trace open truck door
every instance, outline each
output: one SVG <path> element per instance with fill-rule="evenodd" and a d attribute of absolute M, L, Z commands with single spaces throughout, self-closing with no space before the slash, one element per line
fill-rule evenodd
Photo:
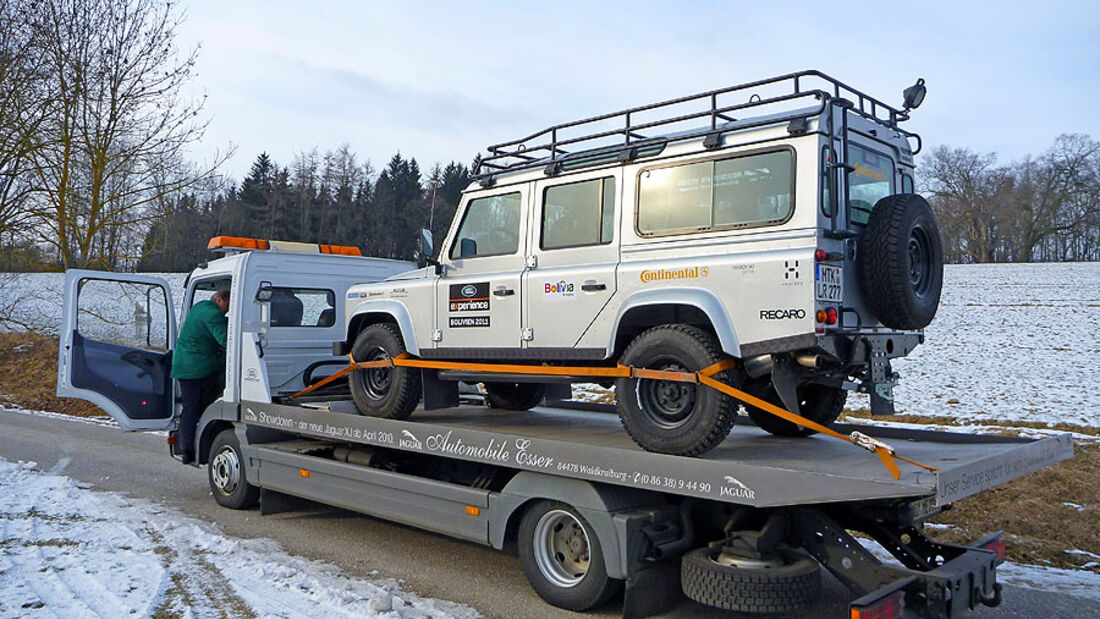
<path fill-rule="evenodd" d="M 59 352 L 57 395 L 87 400 L 105 410 L 126 431 L 167 429 L 172 424 L 174 413 L 174 383 L 171 377 L 171 354 L 177 334 L 175 311 L 168 282 L 157 277 L 86 270 L 67 270 Z"/>

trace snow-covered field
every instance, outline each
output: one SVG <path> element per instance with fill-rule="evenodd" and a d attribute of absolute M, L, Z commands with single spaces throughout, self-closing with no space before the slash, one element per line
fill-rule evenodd
<path fill-rule="evenodd" d="M 902 379 L 895 394 L 900 413 L 954 417 L 966 423 L 1008 420 L 1100 426 L 1100 391 L 1093 386 L 1100 377 L 1100 263 L 1058 263 L 1046 264 L 948 265 L 945 270 L 945 286 L 938 317 L 927 330 L 927 341 L 909 357 L 894 364 Z M 13 319 L 47 333 L 56 333 L 60 320 L 64 277 L 59 274 L 0 274 L 0 315 L 10 306 Z M 183 274 L 167 274 L 177 305 L 182 294 Z M 865 398 L 852 397 L 850 407 L 866 407 Z M 599 398 L 601 390 L 587 389 L 586 398 Z"/>
<path fill-rule="evenodd" d="M 0 459 L 0 608 L 0 617 L 42 616 L 63 618 L 172 616 L 194 618 L 235 616 L 302 617 L 472 618 L 479 614 L 466 606 L 406 593 L 394 579 L 350 577 L 334 566 L 288 555 L 273 541 L 235 539 L 220 532 L 217 527 L 147 501 L 132 499 L 120 494 L 98 492 L 61 474 L 64 460 L 50 471 L 38 471 L 34 462 L 10 462 Z"/>

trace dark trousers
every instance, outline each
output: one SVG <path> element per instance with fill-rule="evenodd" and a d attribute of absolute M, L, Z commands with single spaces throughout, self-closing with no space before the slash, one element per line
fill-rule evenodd
<path fill-rule="evenodd" d="M 197 424 L 205 408 L 216 399 L 224 388 L 220 375 L 213 375 L 208 377 L 197 379 L 177 379 L 180 386 L 182 405 L 177 437 L 180 453 L 194 456 L 196 448 L 195 439 Z"/>

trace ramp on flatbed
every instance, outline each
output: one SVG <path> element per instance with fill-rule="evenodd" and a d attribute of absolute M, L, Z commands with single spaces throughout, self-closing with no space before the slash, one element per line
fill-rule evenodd
<path fill-rule="evenodd" d="M 343 443 L 355 443 L 421 453 L 636 488 L 762 507 L 770 507 L 899 498 L 931 497 L 938 506 L 984 490 L 1073 456 L 1073 444 L 1068 434 L 1038 440 L 862 426 L 858 430 L 892 444 L 898 454 L 939 469 L 935 474 L 901 462 L 901 479 L 895 480 L 872 453 L 824 435 L 801 439 L 774 437 L 746 422 L 737 424 L 726 441 L 702 457 L 690 458 L 646 452 L 633 443 L 614 414 L 542 407 L 527 412 L 507 411 L 470 406 L 434 411 L 417 410 L 408 420 L 390 420 L 359 416 L 350 400 L 303 406 L 242 402 L 240 419 L 245 423 Z M 844 434 L 858 427 L 838 424 L 836 429 Z"/>

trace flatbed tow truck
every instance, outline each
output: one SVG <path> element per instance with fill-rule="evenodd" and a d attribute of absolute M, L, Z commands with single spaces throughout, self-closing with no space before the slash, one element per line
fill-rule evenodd
<path fill-rule="evenodd" d="M 361 416 L 340 381 L 298 398 L 289 397 L 320 380 L 309 375 L 345 366 L 348 359 L 312 349 L 338 339 L 340 307 L 331 300 L 373 268 L 380 277 L 402 265 L 376 259 L 270 250 L 244 251 L 206 263 L 190 276 L 183 301 L 187 307 L 221 287 L 232 288 L 226 390 L 202 415 L 197 433 L 198 463 L 206 465 L 214 499 L 231 509 L 259 505 L 263 515 L 294 508 L 296 496 L 518 553 L 533 587 L 553 605 L 592 607 L 625 588 L 623 616 L 640 617 L 661 612 L 687 595 L 700 602 L 741 611 L 788 612 L 812 602 L 820 588 L 820 565 L 853 590 L 852 617 L 897 617 L 902 609 L 933 617 L 953 617 L 968 609 L 1002 602 L 995 568 L 1004 558 L 1004 541 L 996 532 L 964 547 L 939 543 L 924 535 L 922 522 L 957 501 L 1073 456 L 1070 436 L 1031 439 L 833 424 L 839 434 L 861 433 L 934 470 L 903 464 L 897 479 L 870 452 L 826 436 L 791 438 L 773 436 L 740 419 L 724 442 L 698 458 L 646 452 L 623 433 L 618 418 L 604 407 L 567 401 L 527 411 L 500 410 L 469 403 L 440 410 L 418 410 L 407 420 Z M 65 319 L 59 363 L 59 395 L 88 399 L 111 413 L 125 430 L 171 429 L 176 421 L 168 370 L 176 326 L 169 283 L 153 276 L 71 270 L 67 273 Z M 293 289 L 307 304 L 298 324 L 281 328 L 271 301 L 257 303 L 254 292 L 272 286 Z M 855 531 L 872 537 L 901 563 L 882 563 L 851 535 Z M 333 294 L 311 292 L 320 272 Z M 577 605 L 576 588 L 594 582 L 585 593 L 587 604 Z"/>
<path fill-rule="evenodd" d="M 813 70 L 561 125 L 489 150 L 438 254 L 428 233 L 421 236 L 418 264 L 361 256 L 356 248 L 217 236 L 209 248 L 228 254 L 198 266 L 185 282 L 181 314 L 219 290 L 230 290 L 224 387 L 209 399 L 191 446 L 169 439 L 173 456 L 194 452 L 219 505 L 271 513 L 293 508 L 297 497 L 333 505 L 517 553 L 531 587 L 551 605 L 577 611 L 601 606 L 623 591 L 623 617 L 650 617 L 683 598 L 740 612 L 793 613 L 820 594 L 822 566 L 853 591 L 850 618 L 950 617 L 1002 602 L 996 571 L 1006 549 L 1000 532 L 959 547 L 926 537 L 923 522 L 960 500 L 1073 456 L 1068 434 L 1037 440 L 835 424 L 848 390 L 869 394 L 873 411 L 892 412 L 893 360 L 919 346 L 938 303 L 942 269 L 938 232 L 928 205 L 912 191 L 913 158 L 921 139 L 897 126 L 924 97 L 923 81 L 906 90 L 904 109 L 896 109 Z M 153 276 L 70 270 L 67 276 L 57 394 L 90 400 L 115 418 L 123 430 L 175 430 L 179 406 L 170 370 L 177 315 L 168 282 Z M 618 416 L 570 402 L 570 382 L 617 382 Z M 462 400 L 460 384 L 484 383 L 486 406 Z M 898 562 L 882 562 L 854 536 L 872 538 Z M 702 104 L 701 111 L 682 113 L 684 104 Z"/>

